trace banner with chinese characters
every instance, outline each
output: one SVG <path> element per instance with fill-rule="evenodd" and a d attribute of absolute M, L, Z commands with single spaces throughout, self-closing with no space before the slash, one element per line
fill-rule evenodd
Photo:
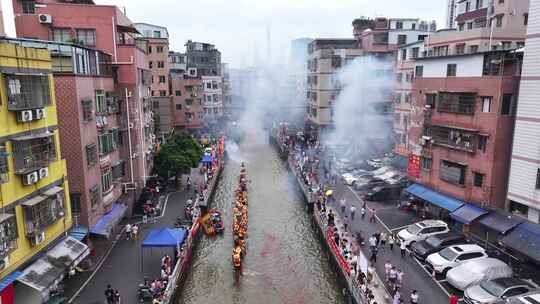
<path fill-rule="evenodd" d="M 419 155 L 411 154 L 409 154 L 408 166 L 408 170 L 407 171 L 409 176 L 417 178 L 421 177 L 420 176 L 420 172 L 421 168 L 420 157 Z"/>

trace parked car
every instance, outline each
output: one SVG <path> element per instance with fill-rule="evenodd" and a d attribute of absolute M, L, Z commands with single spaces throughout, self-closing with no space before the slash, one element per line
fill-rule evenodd
<path fill-rule="evenodd" d="M 535 289 L 537 287 L 522 279 L 514 278 L 501 278 L 492 280 L 485 281 L 477 285 L 474 285 L 466 289 L 464 293 L 464 301 L 468 304 L 493 304 L 500 303 L 500 300 L 506 299 L 508 298 L 525 294 Z"/>
<path fill-rule="evenodd" d="M 425 240 L 420 242 L 415 243 L 411 248 L 412 252 L 419 260 L 423 261 L 431 254 L 439 251 L 443 249 L 452 245 L 463 244 L 468 243 L 464 235 L 459 233 L 453 232 L 448 232 L 429 237 Z"/>
<path fill-rule="evenodd" d="M 437 273 L 445 275 L 451 269 L 467 261 L 487 257 L 487 254 L 483 248 L 475 244 L 464 244 L 462 245 L 455 245 L 445 248 L 438 252 L 432 254 L 427 257 L 426 261 L 429 267 Z"/>
<path fill-rule="evenodd" d="M 400 198 L 403 187 L 399 185 L 385 185 L 381 186 L 377 186 L 368 191 L 364 198 L 369 201 L 382 201 L 397 200 Z"/>
<path fill-rule="evenodd" d="M 398 234 L 400 241 L 405 243 L 406 246 L 409 246 L 417 242 L 422 241 L 431 236 L 448 232 L 449 231 L 448 226 L 444 221 L 438 220 L 425 220 L 414 224 L 410 225 L 406 228 L 401 230 Z"/>
<path fill-rule="evenodd" d="M 361 177 L 357 179 L 353 186 L 354 189 L 358 191 L 368 191 L 376 187 L 384 186 L 389 185 L 385 182 L 377 179 Z"/>
<path fill-rule="evenodd" d="M 540 291 L 534 291 L 518 296 L 513 296 L 509 298 L 508 298 L 502 303 L 507 304 L 536 304 L 540 303 Z"/>
<path fill-rule="evenodd" d="M 350 173 L 346 173 L 342 175 L 342 179 L 345 184 L 350 186 L 354 184 L 356 182 L 356 178 L 351 174 Z"/>
<path fill-rule="evenodd" d="M 465 290 L 469 287 L 490 280 L 501 278 L 511 277 L 513 273 L 511 267 L 498 259 L 486 257 L 487 258 L 476 259 L 466 262 L 448 271 L 446 278 L 447 282 L 454 287 L 460 290 Z"/>

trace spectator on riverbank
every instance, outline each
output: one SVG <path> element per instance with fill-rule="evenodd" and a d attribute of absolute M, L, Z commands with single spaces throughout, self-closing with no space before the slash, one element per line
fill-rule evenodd
<path fill-rule="evenodd" d="M 391 251 L 393 251 L 393 249 L 395 241 L 394 235 L 391 233 L 388 237 L 388 242 L 390 250 Z"/>
<path fill-rule="evenodd" d="M 405 258 L 406 250 L 406 246 L 404 241 L 401 241 L 400 244 L 400 249 L 402 259 L 404 256 Z"/>
<path fill-rule="evenodd" d="M 354 221 L 356 209 L 357 208 L 353 205 L 351 205 L 350 209 L 351 221 Z"/>
<path fill-rule="evenodd" d="M 346 201 L 343 197 L 340 201 L 340 203 L 341 213 L 343 214 L 345 213 L 346 205 Z"/>

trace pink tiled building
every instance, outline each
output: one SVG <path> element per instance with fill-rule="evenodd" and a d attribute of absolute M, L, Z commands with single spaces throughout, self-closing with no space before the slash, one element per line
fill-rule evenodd
<path fill-rule="evenodd" d="M 85 46 L 76 48 L 71 61 L 58 59 L 56 68 L 60 68 L 55 86 L 59 112 L 63 145 L 68 163 L 69 180 L 73 185 L 71 194 L 79 204 L 78 220 L 89 227 L 92 233 L 108 235 L 113 224 L 102 220 L 104 214 L 113 211 L 113 217 L 120 217 L 126 207 L 131 211 L 151 172 L 155 145 L 153 114 L 150 96 L 151 75 L 148 62 L 148 41 L 137 39 L 138 32 L 131 21 L 116 6 L 96 5 L 90 0 L 74 0 L 69 3 L 55 0 L 21 1 L 13 0 L 17 36 L 21 37 L 72 43 Z M 100 51 L 96 56 L 85 57 L 86 46 Z M 96 75 L 96 69 L 101 72 L 107 70 L 105 75 Z M 93 159 L 93 149 L 97 150 L 97 158 Z M 77 69 L 78 73 L 73 73 L 71 69 Z"/>

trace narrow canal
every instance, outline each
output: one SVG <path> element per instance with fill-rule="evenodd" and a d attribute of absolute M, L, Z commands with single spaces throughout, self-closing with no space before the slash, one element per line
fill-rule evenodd
<path fill-rule="evenodd" d="M 266 133 L 258 132 L 247 135 L 239 147 L 229 146 L 231 156 L 224 171 L 212 205 L 224 211 L 226 231 L 223 236 L 211 239 L 204 236 L 194 257 L 192 268 L 183 289 L 179 291 L 179 303 L 213 304 L 218 303 L 291 303 L 295 304 L 314 303 L 345 303 L 337 277 L 311 223 L 310 216 L 306 213 L 301 193 L 289 175 L 285 164 L 280 160 L 272 146 L 267 141 Z M 244 274 L 238 287 L 234 283 L 231 262 L 232 239 L 231 230 L 231 209 L 234 189 L 238 179 L 240 160 L 245 161 L 248 169 L 249 189 L 249 207 L 248 252 L 244 262 Z"/>

